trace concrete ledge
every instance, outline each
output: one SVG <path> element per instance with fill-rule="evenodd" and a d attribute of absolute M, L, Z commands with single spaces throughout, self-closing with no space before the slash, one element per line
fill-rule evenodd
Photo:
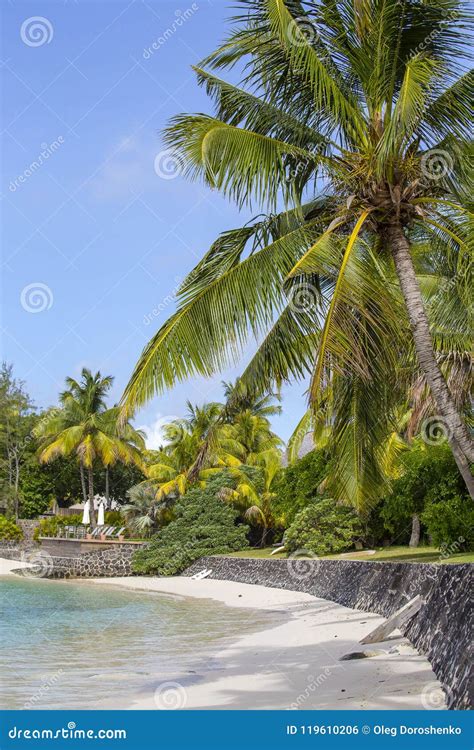
<path fill-rule="evenodd" d="M 201 558 L 182 574 L 190 577 L 204 568 L 213 570 L 209 578 L 236 581 L 304 592 L 353 608 L 376 613 L 388 617 L 416 595 L 421 594 L 426 603 L 411 620 L 401 628 L 416 648 L 428 658 L 446 693 L 448 708 L 469 709 L 474 707 L 472 624 L 474 577 L 474 564 L 453 564 L 443 565 L 416 563 L 365 562 L 346 560 L 307 560 L 294 558 L 286 560 L 259 560 L 216 556 Z"/>

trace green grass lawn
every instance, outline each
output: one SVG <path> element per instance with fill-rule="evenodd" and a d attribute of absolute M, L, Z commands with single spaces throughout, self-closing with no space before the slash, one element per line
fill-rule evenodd
<path fill-rule="evenodd" d="M 329 555 L 326 559 L 340 559 L 395 562 L 399 561 L 408 562 L 462 563 L 474 563 L 474 552 L 459 553 L 445 558 L 440 551 L 434 547 L 420 547 L 416 549 L 409 548 L 408 546 L 395 546 L 391 547 L 375 548 L 376 552 L 372 555 L 368 555 L 363 552 L 356 552 L 350 553 L 350 556 L 344 555 Z M 286 553 L 281 553 L 271 556 L 272 547 L 261 549 L 250 549 L 239 552 L 231 553 L 226 556 L 233 557 L 263 559 L 282 559 L 286 558 Z"/>

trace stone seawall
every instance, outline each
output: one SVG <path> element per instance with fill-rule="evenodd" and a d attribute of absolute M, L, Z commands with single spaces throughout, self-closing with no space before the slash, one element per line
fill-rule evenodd
<path fill-rule="evenodd" d="M 132 576 L 131 562 L 132 556 L 137 550 L 138 545 L 124 543 L 111 549 L 83 554 L 77 557 L 64 557 L 52 556 L 48 553 L 38 548 L 32 551 L 30 555 L 20 557 L 16 555 L 17 559 L 22 559 L 26 562 L 31 562 L 32 567 L 12 571 L 25 576 L 56 578 L 119 577 Z M 11 554 L 10 558 L 16 559 Z"/>
<path fill-rule="evenodd" d="M 182 574 L 188 576 L 205 568 L 213 570 L 210 578 L 237 581 L 305 592 L 353 608 L 377 613 L 387 617 L 416 595 L 421 594 L 424 600 L 423 608 L 401 629 L 403 633 L 429 660 L 446 693 L 448 706 L 457 709 L 468 709 L 474 706 L 472 623 L 474 580 L 474 565 L 466 564 L 381 563 L 338 560 L 259 560 L 216 556 L 201 558 Z"/>

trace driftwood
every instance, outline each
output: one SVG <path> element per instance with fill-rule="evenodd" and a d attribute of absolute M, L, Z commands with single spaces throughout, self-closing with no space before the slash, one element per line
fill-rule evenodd
<path fill-rule="evenodd" d="M 382 624 L 372 631 L 359 642 L 365 644 L 377 643 L 385 640 L 393 631 L 412 617 L 418 612 L 424 603 L 423 597 L 417 595 L 394 613 Z"/>

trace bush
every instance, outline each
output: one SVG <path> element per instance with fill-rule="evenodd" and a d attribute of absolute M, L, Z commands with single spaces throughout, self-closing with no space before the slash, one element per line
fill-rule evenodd
<path fill-rule="evenodd" d="M 292 465 L 285 468 L 276 489 L 276 497 L 272 503 L 275 516 L 283 515 L 287 526 L 292 523 L 298 513 L 320 497 L 319 487 L 327 474 L 328 461 L 325 452 L 321 450 L 313 450 Z"/>
<path fill-rule="evenodd" d="M 360 532 L 360 522 L 354 510 L 345 506 L 338 505 L 333 499 L 322 499 L 313 503 L 298 514 L 292 524 L 284 534 L 284 543 L 289 554 L 300 550 L 307 550 L 318 555 L 322 555 L 341 552 L 351 548 L 358 537 Z"/>
<path fill-rule="evenodd" d="M 4 516 L 0 514 L 0 540 L 18 541 L 23 538 L 23 532 L 17 525 L 14 521 L 8 519 Z"/>
<path fill-rule="evenodd" d="M 434 545 L 441 549 L 452 547 L 451 555 L 461 551 L 474 550 L 474 504 L 470 498 L 454 495 L 449 498 L 438 502 L 429 503 L 421 516 L 422 522 L 426 525 L 429 537 Z"/>
<path fill-rule="evenodd" d="M 169 575 L 178 573 L 202 556 L 239 551 L 249 546 L 246 537 L 248 529 L 247 525 L 236 525 L 237 511 L 218 498 L 216 493 L 229 483 L 222 477 L 213 480 L 203 489 L 194 488 L 185 494 L 175 506 L 176 518 L 154 536 L 147 547 L 135 553 L 132 563 L 134 573 Z"/>
<path fill-rule="evenodd" d="M 417 513 L 433 541 L 437 545 L 436 539 L 440 539 L 435 517 L 436 512 L 428 510 L 432 504 L 438 508 L 443 516 L 445 505 L 447 517 L 452 515 L 448 507 L 452 500 L 456 507 L 467 509 L 470 502 L 463 481 L 449 447 L 445 444 L 430 446 L 420 442 L 415 442 L 410 450 L 403 453 L 401 460 L 403 473 L 393 484 L 391 492 L 384 501 L 381 512 L 387 530 L 392 534 L 392 538 L 400 545 L 409 541 L 412 515 Z M 461 513 L 459 521 L 465 532 L 468 522 Z M 443 537 L 442 542 L 449 543 L 448 539 Z M 427 519 L 432 519 L 428 529 Z M 444 527 L 446 533 L 451 523 Z M 441 527 L 445 523 L 440 519 Z M 435 529 L 434 534 L 430 530 Z"/>
<path fill-rule="evenodd" d="M 70 515 L 68 516 L 53 516 L 40 520 L 38 525 L 34 532 L 33 537 L 36 541 L 41 536 L 54 537 L 58 536 L 59 530 L 66 526 L 80 526 L 82 522 L 82 515 Z"/>

